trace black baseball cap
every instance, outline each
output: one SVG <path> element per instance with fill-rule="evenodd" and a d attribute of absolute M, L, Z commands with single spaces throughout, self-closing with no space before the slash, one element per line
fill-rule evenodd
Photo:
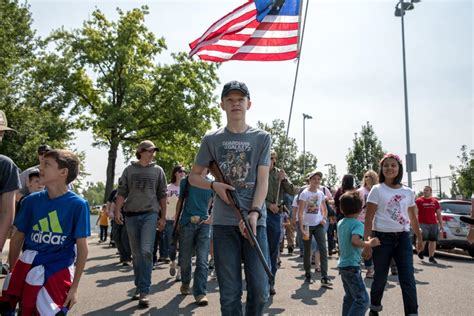
<path fill-rule="evenodd" d="M 230 81 L 224 85 L 221 96 L 221 100 L 222 99 L 231 91 L 235 91 L 233 90 L 239 91 L 245 95 L 246 97 L 250 99 L 250 94 L 248 89 L 245 83 L 237 81 Z"/>
<path fill-rule="evenodd" d="M 48 145 L 40 145 L 37 150 L 37 153 L 40 154 L 40 155 L 52 150 L 52 148 Z"/>

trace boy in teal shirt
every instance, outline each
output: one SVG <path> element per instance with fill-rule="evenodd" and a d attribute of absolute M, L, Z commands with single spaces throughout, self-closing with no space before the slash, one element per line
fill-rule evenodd
<path fill-rule="evenodd" d="M 340 256 L 338 265 L 345 292 L 342 315 L 344 316 L 348 315 L 353 316 L 365 314 L 369 307 L 369 298 L 361 275 L 360 266 L 362 248 L 379 246 L 380 242 L 378 238 L 369 238 L 369 241 L 363 241 L 364 229 L 364 225 L 356 219 L 362 209 L 362 202 L 357 192 L 347 192 L 341 196 L 340 203 L 341 209 L 345 216 L 337 225 L 337 230 L 340 252 Z"/>

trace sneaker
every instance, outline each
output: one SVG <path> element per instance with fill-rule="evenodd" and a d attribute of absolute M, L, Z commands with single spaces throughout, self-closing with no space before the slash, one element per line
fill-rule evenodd
<path fill-rule="evenodd" d="M 309 273 L 305 273 L 305 283 L 311 284 L 313 283 L 311 278 L 311 274 Z"/>
<path fill-rule="evenodd" d="M 149 303 L 150 303 L 149 301 L 148 294 L 141 293 L 139 297 L 139 301 L 138 305 L 141 307 L 149 307 Z"/>
<path fill-rule="evenodd" d="M 214 259 L 210 259 L 209 261 L 208 268 L 209 270 L 213 270 L 214 268 Z"/>
<path fill-rule="evenodd" d="M 327 277 L 323 277 L 321 280 L 321 286 L 324 287 L 328 288 L 332 287 L 333 284 L 332 283 Z"/>
<path fill-rule="evenodd" d="M 191 292 L 189 284 L 183 283 L 182 284 L 180 288 L 180 293 L 183 295 L 190 295 L 191 293 Z"/>
<path fill-rule="evenodd" d="M 429 262 L 434 264 L 438 264 L 437 260 L 433 257 L 429 257 Z"/>
<path fill-rule="evenodd" d="M 156 262 L 160 262 L 169 263 L 170 261 L 169 257 L 159 257 L 158 261 Z"/>
<path fill-rule="evenodd" d="M 396 266 L 392 267 L 391 268 L 391 274 L 395 276 L 396 275 L 398 275 L 398 270 Z"/>
<path fill-rule="evenodd" d="M 174 260 L 172 262 L 171 260 L 169 272 L 171 276 L 175 276 L 176 274 L 176 264 Z"/>
<path fill-rule="evenodd" d="M 423 251 L 419 252 L 418 255 L 419 259 L 423 260 L 424 258 Z"/>
<path fill-rule="evenodd" d="M 177 282 L 181 281 L 181 277 L 180 268 L 178 265 L 176 271 L 176 276 L 175 281 Z"/>
<path fill-rule="evenodd" d="M 199 295 L 195 297 L 195 303 L 199 306 L 207 306 L 208 304 L 208 300 L 206 296 L 207 295 Z"/>
<path fill-rule="evenodd" d="M 131 266 L 131 261 L 122 261 L 122 266 Z"/>
<path fill-rule="evenodd" d="M 272 296 L 276 294 L 275 288 L 272 286 L 271 286 L 269 294 L 271 295 L 269 296 Z"/>
<path fill-rule="evenodd" d="M 294 247 L 290 246 L 288 246 L 288 254 L 293 254 Z"/>
<path fill-rule="evenodd" d="M 140 296 L 141 295 L 137 292 L 135 292 L 135 293 L 131 298 L 131 300 L 139 300 Z"/>
<path fill-rule="evenodd" d="M 158 266 L 158 262 L 154 262 L 156 263 L 153 263 L 152 268 L 152 270 L 156 270 Z"/>
<path fill-rule="evenodd" d="M 379 313 L 376 311 L 370 310 L 369 312 L 369 316 L 379 316 Z"/>
<path fill-rule="evenodd" d="M 215 269 L 213 269 L 212 271 L 211 269 L 210 275 L 210 279 L 212 280 L 216 280 L 217 278 L 215 271 Z"/>
<path fill-rule="evenodd" d="M 366 278 L 372 279 L 374 275 L 374 268 L 372 267 L 368 267 L 370 268 L 367 268 Z"/>

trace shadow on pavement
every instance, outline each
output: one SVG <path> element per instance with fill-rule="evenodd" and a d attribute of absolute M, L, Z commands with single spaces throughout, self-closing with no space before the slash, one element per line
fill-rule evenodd
<path fill-rule="evenodd" d="M 306 283 L 302 283 L 301 287 L 294 292 L 296 293 L 290 296 L 294 300 L 300 300 L 303 304 L 308 305 L 316 305 L 318 304 L 316 298 L 320 297 L 329 289 L 322 287 L 321 287 L 317 289 L 313 289 L 314 287 L 318 287 L 320 285 L 317 283 L 310 284 Z M 296 278 L 303 280 L 304 276 Z"/>

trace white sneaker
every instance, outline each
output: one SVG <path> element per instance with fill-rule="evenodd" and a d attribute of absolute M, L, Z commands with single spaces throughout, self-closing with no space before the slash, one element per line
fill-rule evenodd
<path fill-rule="evenodd" d="M 176 264 L 174 260 L 172 262 L 171 260 L 169 272 L 171 276 L 175 276 L 176 274 Z"/>
<path fill-rule="evenodd" d="M 215 269 L 214 269 L 210 271 L 210 280 L 216 280 L 217 278 L 215 271 Z"/>

